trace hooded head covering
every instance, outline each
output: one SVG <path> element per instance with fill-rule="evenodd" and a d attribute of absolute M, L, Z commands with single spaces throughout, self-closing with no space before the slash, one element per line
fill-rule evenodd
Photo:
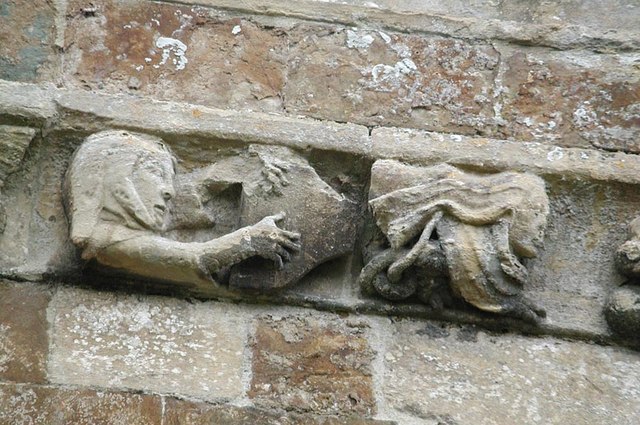
<path fill-rule="evenodd" d="M 104 222 L 116 222 L 127 228 L 138 230 L 143 229 L 158 230 L 157 219 L 153 217 L 152 206 L 146 205 L 140 198 L 133 181 L 134 172 L 149 167 L 160 167 L 164 164 L 175 162 L 172 154 L 159 138 L 122 131 L 104 131 L 89 136 L 76 152 L 73 157 L 65 178 L 65 204 L 70 223 L 70 235 L 73 243 L 84 249 L 96 243 L 94 236 Z"/>

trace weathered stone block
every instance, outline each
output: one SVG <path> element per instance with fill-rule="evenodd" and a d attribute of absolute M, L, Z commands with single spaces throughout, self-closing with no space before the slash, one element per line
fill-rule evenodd
<path fill-rule="evenodd" d="M 44 382 L 46 378 L 45 364 L 48 351 L 48 326 L 46 316 L 46 310 L 51 297 L 49 289 L 43 286 L 27 283 L 13 283 L 6 281 L 0 281 L 0 380 L 37 383 Z"/>
<path fill-rule="evenodd" d="M 640 206 L 637 188 L 640 172 L 640 159 L 637 155 L 604 153 L 589 149 L 565 148 L 528 143 L 513 142 L 405 130 L 379 129 L 373 131 L 373 154 L 426 165 L 443 163 L 475 169 L 491 172 L 507 170 L 532 172 L 542 177 L 545 181 L 550 202 L 549 225 L 545 233 L 544 248 L 540 250 L 538 258 L 528 261 L 529 283 L 524 289 L 525 295 L 547 311 L 547 317 L 541 326 L 551 329 L 569 329 L 590 335 L 608 335 L 609 331 L 604 319 L 603 310 L 611 290 L 625 280 L 615 268 L 615 250 L 627 237 L 626 225 L 634 219 Z"/>
<path fill-rule="evenodd" d="M 470 328 L 448 327 L 430 323 L 404 321 L 397 324 L 387 344 L 384 360 L 385 365 L 383 395 L 389 407 L 423 420 L 450 424 L 497 424 L 524 423 L 528 424 L 573 423 L 579 424 L 602 423 L 635 424 L 640 414 L 640 406 L 637 401 L 640 394 L 640 359 L 637 353 L 616 348 L 545 338 L 528 338 L 509 335 L 493 335 Z"/>
<path fill-rule="evenodd" d="M 583 48 L 606 50 L 631 50 L 640 45 L 637 28 L 638 5 L 631 1 L 604 2 L 597 0 L 586 0 L 578 2 L 571 0 L 560 0 L 552 2 L 511 2 L 507 3 L 457 0 L 378 0 L 374 2 L 363 0 L 299 0 L 295 2 L 284 0 L 245 0 L 241 3 L 231 0 L 175 0 L 179 3 L 207 5 L 247 13 L 261 13 L 278 16 L 293 16 L 309 20 L 316 20 L 350 25 L 355 23 L 376 28 L 391 28 L 409 33 L 430 32 L 467 39 L 491 39 L 504 40 L 520 44 L 548 46 L 558 49 Z"/>
<path fill-rule="evenodd" d="M 375 412 L 371 364 L 374 355 L 368 344 L 365 333 L 366 325 L 340 319 L 327 315 L 304 315 L 279 317 L 267 316 L 258 321 L 252 346 L 253 352 L 252 380 L 249 395 L 257 405 L 290 410 L 329 414 L 348 414 L 353 413 L 369 415 Z"/>
<path fill-rule="evenodd" d="M 57 425 L 75 424 L 73 425 L 116 424 L 139 425 L 160 424 L 162 415 L 162 405 L 160 397 L 136 394 L 112 392 L 103 392 L 92 390 L 78 390 L 45 386 L 0 384 L 0 423 L 16 425 L 38 424 Z"/>
<path fill-rule="evenodd" d="M 56 30 L 54 25 L 55 9 L 51 1 L 41 0 L 5 0 L 0 5 L 0 79 L 19 81 L 37 81 L 46 77 L 43 73 L 45 66 L 51 62 L 54 52 L 53 46 L 56 34 Z"/>
<path fill-rule="evenodd" d="M 288 111 L 336 121 L 344 121 L 370 125 L 393 125 L 471 133 L 493 123 L 494 81 L 498 68 L 499 54 L 492 46 L 484 44 L 474 44 L 459 40 L 386 33 L 379 31 L 352 30 L 335 27 L 301 26 L 290 33 L 294 42 L 291 47 L 289 76 L 285 96 Z"/>
<path fill-rule="evenodd" d="M 637 69 L 637 55 L 600 55 L 573 53 L 538 53 L 518 51 L 502 52 L 506 67 L 504 71 L 504 92 L 501 116 L 504 120 L 503 135 L 523 140 L 550 142 L 565 146 L 592 146 L 609 150 L 617 150 L 636 153 L 640 152 L 640 78 Z"/>
<path fill-rule="evenodd" d="M 254 408 L 216 405 L 183 401 L 169 398 L 166 402 L 165 425 L 209 425 L 214 424 L 237 425 L 253 425 L 257 424 L 264 425 L 392 425 L 395 423 L 384 421 L 380 421 L 353 416 L 347 417 L 304 415 L 292 413 L 278 413 Z"/>
<path fill-rule="evenodd" d="M 53 329 L 48 369 L 51 383 L 90 385 L 100 387 L 123 388 L 179 394 L 207 399 L 232 399 L 242 396 L 243 351 L 246 340 L 246 324 L 250 319 L 242 309 L 215 303 L 190 303 L 173 299 L 149 298 L 138 299 L 132 296 L 117 295 L 70 289 L 61 289 L 52 301 L 52 323 Z"/>
<path fill-rule="evenodd" d="M 254 23 L 239 19 L 218 19 L 205 10 L 194 7 L 147 2 L 102 0 L 92 2 L 90 7 L 85 1 L 73 0 L 68 5 L 68 29 L 66 39 L 66 74 L 73 85 L 93 89 L 123 92 L 131 91 L 169 100 L 187 100 L 204 105 L 270 111 L 282 110 L 281 91 L 285 81 L 286 43 L 281 32 L 262 28 Z"/>
<path fill-rule="evenodd" d="M 27 148 L 34 137 L 36 133 L 35 129 L 27 127 L 12 126 L 0 125 L 0 188 L 1 188 L 8 174 L 17 171 L 23 158 Z"/>

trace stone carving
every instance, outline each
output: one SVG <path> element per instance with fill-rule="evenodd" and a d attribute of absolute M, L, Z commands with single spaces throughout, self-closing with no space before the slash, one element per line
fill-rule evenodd
<path fill-rule="evenodd" d="M 36 133 L 35 129 L 27 127 L 0 125 L 0 190 L 2 190 L 5 181 L 8 176 L 18 170 L 28 146 L 33 139 Z M 0 199 L 0 234 L 3 233 L 6 223 L 6 215 L 4 206 Z"/>
<path fill-rule="evenodd" d="M 258 257 L 269 263 L 261 265 L 272 270 L 272 279 L 248 286 L 259 289 L 285 286 L 331 256 L 341 254 L 340 249 L 314 257 L 307 255 L 301 244 L 308 242 L 299 233 L 305 228 L 289 215 L 292 211 L 286 208 L 287 198 L 281 194 L 287 186 L 298 187 L 286 177 L 287 169 L 296 166 L 310 173 L 312 169 L 305 161 L 286 149 L 271 153 L 286 158 L 281 160 L 263 153 L 257 148 L 245 154 L 184 174 L 176 174 L 177 160 L 159 138 L 122 131 L 106 131 L 89 136 L 76 153 L 67 172 L 65 183 L 66 205 L 70 223 L 70 236 L 73 243 L 80 248 L 82 259 L 94 261 L 101 266 L 141 277 L 168 281 L 204 294 L 219 294 L 220 282 L 228 278 L 230 267 Z M 252 209 L 247 206 L 267 200 L 269 208 L 260 209 L 263 214 L 250 224 L 244 211 L 232 211 L 227 215 L 238 217 L 242 226 L 211 238 L 206 229 L 216 227 L 216 217 L 206 205 L 215 195 L 235 186 L 241 186 L 244 193 L 236 203 L 243 210 Z M 296 273 L 289 272 L 283 280 L 277 272 L 288 268 L 291 263 L 296 263 Z M 313 172 L 314 182 L 323 184 L 322 188 L 329 191 L 328 186 Z M 245 185 L 260 194 L 251 197 Z M 190 230 L 202 230 L 197 238 Z M 298 231 L 284 230 L 285 220 L 287 227 Z M 307 198 L 299 191 L 294 194 Z"/>
<path fill-rule="evenodd" d="M 629 224 L 629 233 L 628 240 L 621 245 L 616 253 L 616 263 L 620 272 L 629 278 L 625 284 L 612 290 L 605 308 L 605 316 L 610 328 L 617 334 L 636 343 L 640 343 L 640 216 Z"/>
<path fill-rule="evenodd" d="M 549 208 L 544 182 L 539 178 L 529 174 L 510 172 L 484 175 L 466 172 L 445 164 L 424 168 L 408 166 L 394 161 L 381 160 L 373 165 L 369 203 L 378 228 L 382 233 L 369 247 L 369 261 L 362 271 L 358 281 L 365 293 L 375 293 L 394 301 L 415 297 L 438 309 L 456 299 L 461 299 L 484 311 L 511 316 L 533 322 L 545 316 L 545 312 L 524 297 L 521 293 L 529 275 L 520 258 L 534 258 L 543 240 Z"/>

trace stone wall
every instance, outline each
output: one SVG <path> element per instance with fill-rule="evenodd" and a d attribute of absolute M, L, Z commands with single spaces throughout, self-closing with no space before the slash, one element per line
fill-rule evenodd
<path fill-rule="evenodd" d="M 627 226 L 640 212 L 640 5 L 630 0 L 541 2 L 298 0 L 241 1 L 211 0 L 66 0 L 44 1 L 0 0 L 0 277 L 0 424 L 448 424 L 637 423 L 640 412 L 640 341 L 613 331 L 604 318 L 609 296 L 628 280 L 616 269 L 614 252 L 628 238 Z M 63 180 L 72 156 L 88 135 L 111 128 L 160 136 L 179 159 L 178 166 L 187 171 L 239 154 L 249 146 L 285 147 L 301 155 L 330 187 L 357 205 L 354 250 L 318 266 L 294 286 L 272 293 L 174 293 L 153 283 L 100 274 L 85 266 L 69 237 L 69 219 L 64 207 Z M 534 173 L 544 180 L 550 205 L 549 222 L 541 255 L 527 263 L 530 278 L 524 293 L 548 312 L 543 322 L 531 324 L 470 309 L 445 310 L 414 302 L 396 303 L 363 293 L 356 283 L 374 226 L 366 201 L 376 160 L 395 160 L 421 167 L 444 163 L 484 173 L 510 171 Z"/>

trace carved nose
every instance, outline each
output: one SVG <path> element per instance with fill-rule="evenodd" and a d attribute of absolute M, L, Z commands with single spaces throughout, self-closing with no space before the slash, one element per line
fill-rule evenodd
<path fill-rule="evenodd" d="M 172 197 L 173 196 L 172 193 L 166 190 L 162 192 L 162 196 L 165 201 L 169 201 Z"/>

